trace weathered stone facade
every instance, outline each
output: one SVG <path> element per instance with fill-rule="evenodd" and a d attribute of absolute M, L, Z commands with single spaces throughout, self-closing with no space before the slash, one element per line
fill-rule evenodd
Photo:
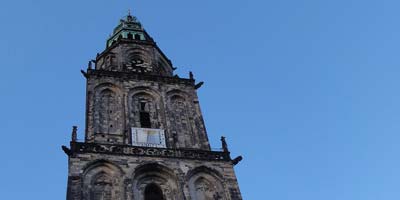
<path fill-rule="evenodd" d="M 211 151 L 196 91 L 202 84 L 196 84 L 192 72 L 187 80 L 173 74 L 174 69 L 172 64 L 142 27 L 135 17 L 128 15 L 116 28 L 112 37 L 107 41 L 106 50 L 89 63 L 87 71 L 82 71 L 87 80 L 86 119 L 85 142 L 77 142 L 76 129 L 74 129 L 70 148 L 64 146 L 63 149 L 69 157 L 69 166 L 67 200 L 216 200 L 242 200 L 233 168 L 241 158 L 231 160 L 230 154 L 223 138 L 223 151 Z M 92 68 L 92 62 L 96 65 Z"/>

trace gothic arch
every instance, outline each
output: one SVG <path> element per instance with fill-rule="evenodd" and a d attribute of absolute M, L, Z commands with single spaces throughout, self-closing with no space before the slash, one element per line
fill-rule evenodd
<path fill-rule="evenodd" d="M 126 51 L 127 55 L 128 55 L 133 52 L 142 52 L 146 54 L 149 54 L 149 51 L 145 48 L 141 46 L 136 46 L 132 48 L 131 48 Z"/>
<path fill-rule="evenodd" d="M 124 115 L 122 103 L 123 102 L 121 90 L 113 84 L 109 83 L 103 83 L 94 88 L 94 104 L 93 117 L 94 133 L 105 134 L 123 134 L 123 121 Z"/>
<path fill-rule="evenodd" d="M 128 95 L 129 93 L 129 97 L 130 96 L 140 93 L 146 93 L 154 97 L 155 99 L 160 100 L 161 96 L 159 92 L 150 87 L 146 86 L 139 86 L 135 87 L 129 90 Z"/>
<path fill-rule="evenodd" d="M 185 100 L 189 100 L 189 94 L 186 92 L 182 90 L 176 89 L 171 89 L 173 90 L 170 90 L 167 92 L 167 96 L 171 98 L 172 97 L 176 95 L 181 97 L 185 99 Z"/>
<path fill-rule="evenodd" d="M 181 187 L 179 186 L 178 179 L 174 172 L 169 168 L 165 166 L 155 163 L 149 163 L 138 166 L 133 173 L 132 191 L 133 199 L 144 199 L 145 193 L 146 188 L 150 185 L 155 185 L 161 189 L 163 195 L 163 199 L 174 200 L 178 200 L 183 199 L 182 196 Z"/>
<path fill-rule="evenodd" d="M 195 134 L 193 120 L 195 117 L 193 109 L 192 111 L 192 106 L 189 99 L 189 95 L 185 92 L 181 90 L 174 89 L 167 92 L 167 113 L 169 124 L 170 122 L 169 131 L 170 137 L 174 138 L 174 143 L 176 147 L 181 148 L 197 148 L 197 146 L 199 139 L 197 134 Z"/>
<path fill-rule="evenodd" d="M 116 165 L 108 161 L 104 160 L 98 160 L 89 164 L 84 168 L 82 176 L 83 178 L 83 199 L 88 200 L 121 200 L 123 196 L 124 192 L 124 188 L 122 180 L 123 175 L 123 171 Z"/>
<path fill-rule="evenodd" d="M 186 101 L 184 97 L 178 95 L 174 95 L 169 98 L 168 109 L 168 115 L 170 120 L 171 126 L 169 126 L 170 132 L 177 141 L 175 141 L 177 147 L 193 147 L 197 144 L 195 139 L 196 135 L 193 134 L 192 123 L 190 116 L 192 116 L 192 112 L 190 110 L 190 104 Z"/>
<path fill-rule="evenodd" d="M 146 49 L 147 48 L 141 47 L 134 47 L 136 48 L 131 48 L 126 50 L 124 53 L 125 55 L 122 62 L 123 64 L 123 70 L 132 72 L 136 72 L 140 73 L 147 72 L 152 70 L 152 59 L 151 52 Z M 136 34 L 131 35 L 134 37 Z"/>
<path fill-rule="evenodd" d="M 145 189 L 144 194 L 144 200 L 165 200 L 164 195 L 161 188 L 156 184 L 155 184 L 151 183 L 153 184 L 148 184 Z"/>
<path fill-rule="evenodd" d="M 158 129 L 163 128 L 163 119 L 161 114 L 162 108 L 161 99 L 160 95 L 149 87 L 136 87 L 129 91 L 128 95 L 129 123 L 130 127 L 154 128 Z"/>
<path fill-rule="evenodd" d="M 84 166 L 82 170 L 84 175 L 88 172 L 97 167 L 102 166 L 103 166 L 107 167 L 111 169 L 115 169 L 118 173 L 124 174 L 124 172 L 122 168 L 113 162 L 108 160 L 103 159 L 100 159 L 90 162 Z"/>
<path fill-rule="evenodd" d="M 135 58 L 139 56 L 140 57 L 145 61 L 150 62 L 150 57 L 151 59 L 150 55 L 151 55 L 149 51 L 147 49 L 143 48 L 133 48 L 128 50 L 127 49 L 126 55 L 127 53 L 127 57 L 130 61 L 133 58 Z"/>
<path fill-rule="evenodd" d="M 227 194 L 225 187 L 223 183 L 223 179 L 220 173 L 215 170 L 205 166 L 201 166 L 194 169 L 188 172 L 187 177 L 187 181 L 191 198 L 193 200 L 210 200 L 219 199 L 224 200 L 228 199 L 226 195 Z"/>
<path fill-rule="evenodd" d="M 121 87 L 115 84 L 108 82 L 104 82 L 102 83 L 101 83 L 95 86 L 94 91 L 96 92 L 100 91 L 104 89 L 109 89 L 113 91 L 114 92 L 118 93 L 122 93 Z"/>
<path fill-rule="evenodd" d="M 206 173 L 211 175 L 220 180 L 223 180 L 223 175 L 215 169 L 211 168 L 207 166 L 199 166 L 189 171 L 188 172 L 186 176 L 187 180 L 188 180 L 193 176 L 199 173 Z"/>

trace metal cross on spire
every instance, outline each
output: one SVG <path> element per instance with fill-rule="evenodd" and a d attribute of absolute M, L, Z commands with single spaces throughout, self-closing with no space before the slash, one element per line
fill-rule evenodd
<path fill-rule="evenodd" d="M 134 19 L 134 18 L 131 14 L 131 10 L 129 7 L 128 12 L 127 20 L 130 22 L 135 20 Z"/>

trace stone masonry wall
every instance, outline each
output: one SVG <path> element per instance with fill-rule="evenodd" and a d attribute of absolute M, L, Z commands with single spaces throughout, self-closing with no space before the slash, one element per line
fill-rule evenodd
<path fill-rule="evenodd" d="M 86 139 L 88 142 L 111 143 L 130 144 L 131 127 L 140 127 L 138 112 L 139 107 L 137 99 L 143 99 L 149 102 L 148 108 L 151 118 L 151 128 L 160 129 L 165 129 L 167 147 L 174 148 L 184 148 L 209 149 L 209 144 L 206 131 L 203 120 L 196 91 L 193 86 L 181 84 L 170 84 L 159 82 L 139 80 L 127 80 L 113 77 L 101 76 L 102 77 L 89 78 L 87 86 L 87 128 Z M 104 106 L 105 103 L 109 106 Z"/>
<path fill-rule="evenodd" d="M 97 198 L 99 194 L 106 200 L 142 200 L 145 186 L 151 183 L 155 183 L 160 186 L 166 200 L 199 200 L 206 199 L 212 200 L 216 199 L 223 200 L 242 200 L 233 168 L 233 166 L 230 162 L 210 161 L 201 161 L 191 160 L 142 157 L 122 156 L 86 153 L 70 157 L 69 162 L 69 183 L 67 200 L 91 200 Z"/>

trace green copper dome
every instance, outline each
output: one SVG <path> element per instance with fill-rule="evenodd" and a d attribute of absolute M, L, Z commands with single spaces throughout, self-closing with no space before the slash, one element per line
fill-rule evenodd
<path fill-rule="evenodd" d="M 123 19 L 121 19 L 118 25 L 114 30 L 112 35 L 107 41 L 107 47 L 109 47 L 114 43 L 120 39 L 130 39 L 134 40 L 145 41 L 146 39 L 146 35 L 144 30 L 141 24 L 137 19 L 137 18 L 129 14 Z"/>

